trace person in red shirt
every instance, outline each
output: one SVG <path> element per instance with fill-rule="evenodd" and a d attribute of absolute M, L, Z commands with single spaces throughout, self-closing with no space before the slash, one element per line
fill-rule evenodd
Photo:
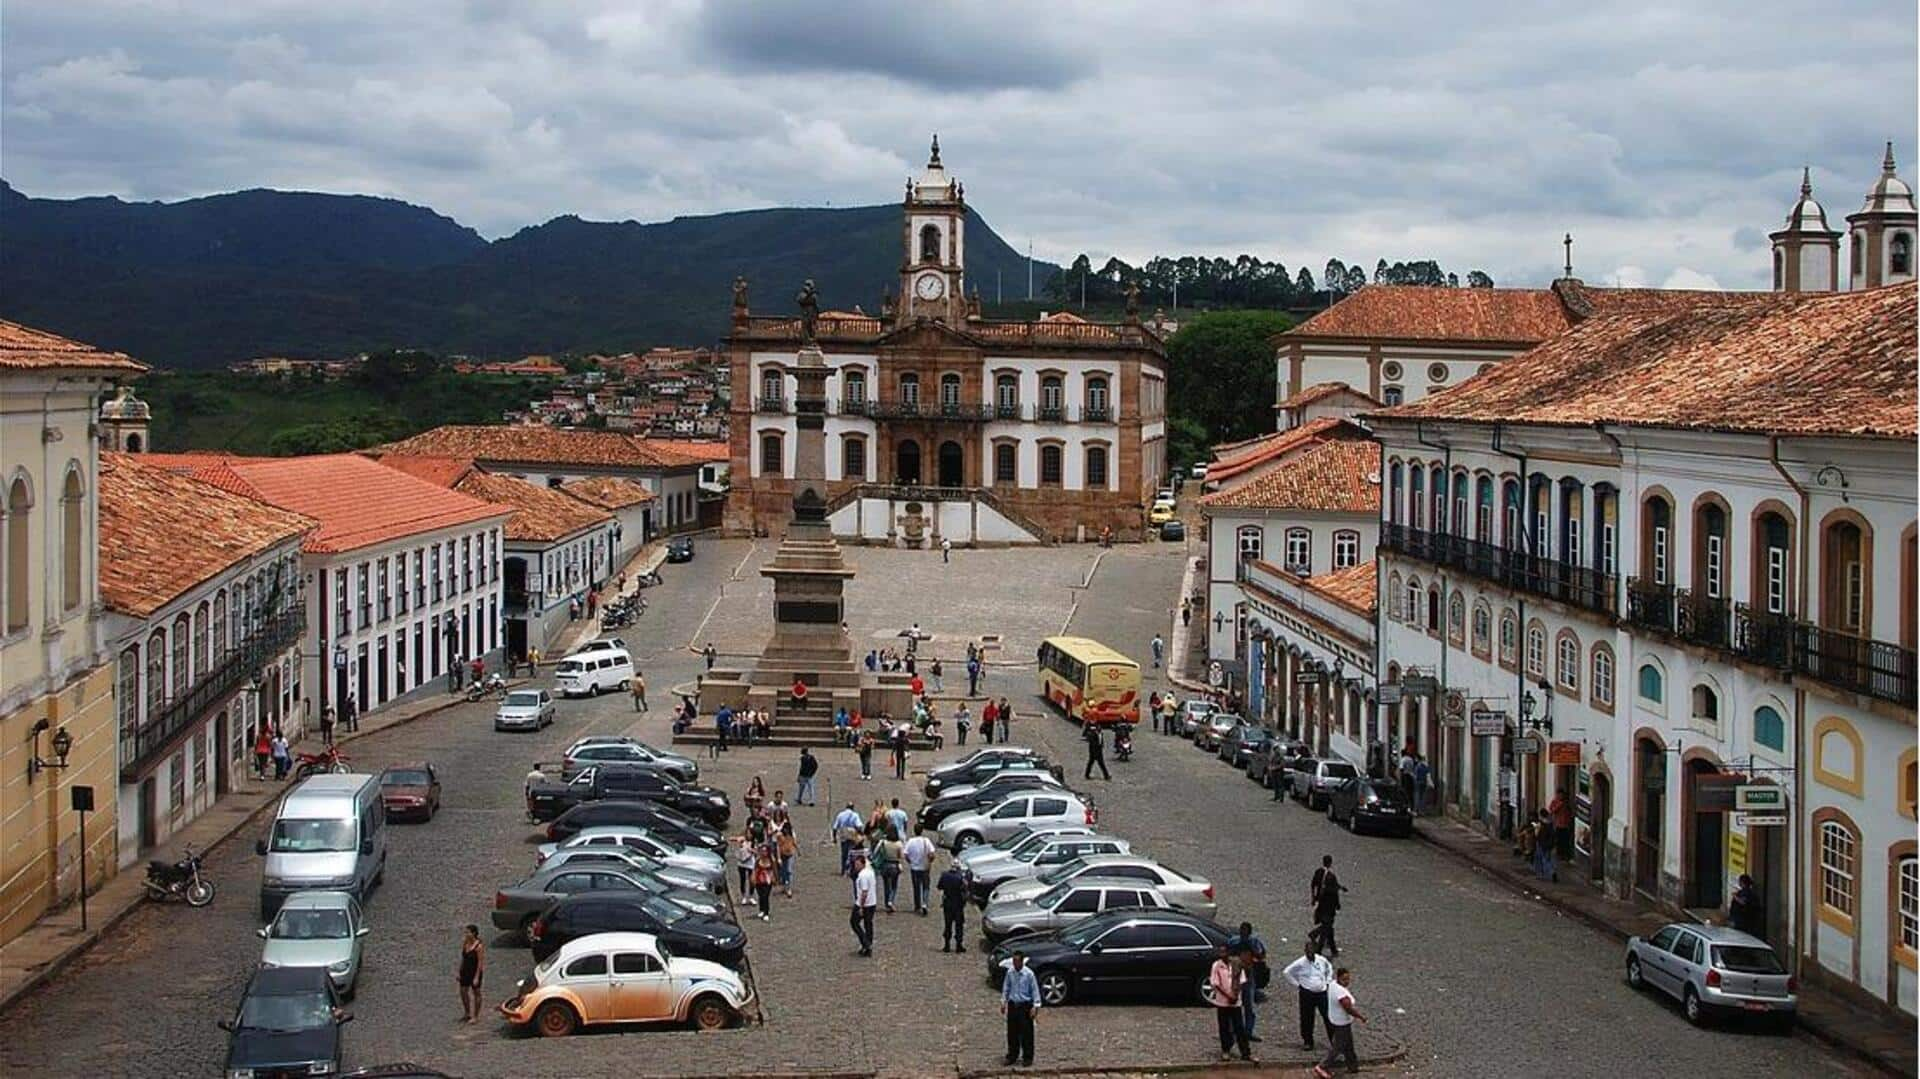
<path fill-rule="evenodd" d="M 803 680 L 797 677 L 791 689 L 791 695 L 796 705 L 804 703 L 807 697 L 808 690 Z"/>
<path fill-rule="evenodd" d="M 993 742 L 994 727 L 999 717 L 999 711 L 995 701 L 989 699 L 981 712 L 981 730 L 984 743 L 991 745 Z"/>
<path fill-rule="evenodd" d="M 1548 811 L 1554 824 L 1556 852 L 1563 861 L 1572 858 L 1574 813 L 1572 803 L 1568 797 L 1565 788 L 1560 788 L 1548 806 Z"/>
<path fill-rule="evenodd" d="M 912 694 L 916 699 L 924 696 L 925 692 L 925 684 L 923 679 L 919 675 L 915 674 L 910 681 L 910 689 Z"/>

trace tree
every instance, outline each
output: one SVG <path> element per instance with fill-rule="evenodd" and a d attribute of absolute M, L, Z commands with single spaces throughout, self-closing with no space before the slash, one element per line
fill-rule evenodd
<path fill-rule="evenodd" d="M 1330 258 L 1324 268 L 1322 280 L 1323 285 L 1330 294 L 1345 292 L 1347 280 L 1347 267 L 1337 258 Z"/>
<path fill-rule="evenodd" d="M 1169 414 L 1196 422 L 1212 442 L 1227 441 L 1251 436 L 1271 428 L 1271 405 L 1276 395 L 1276 361 L 1271 338 L 1295 324 L 1292 318 L 1274 311 L 1243 310 L 1200 315 L 1185 322 L 1167 345 L 1169 369 L 1178 375 L 1170 381 Z"/>
<path fill-rule="evenodd" d="M 1473 288 L 1494 288 L 1494 280 L 1482 270 L 1475 269 L 1469 272 L 1466 279 L 1467 286 Z"/>
<path fill-rule="evenodd" d="M 1373 278 L 1373 282 L 1377 284 L 1388 283 L 1389 268 L 1385 258 L 1380 258 L 1377 263 Z"/>
<path fill-rule="evenodd" d="M 329 420 L 285 428 L 273 435 L 268 444 L 269 453 L 275 456 L 292 456 L 349 452 L 376 444 L 381 441 L 381 435 L 349 420 Z"/>
<path fill-rule="evenodd" d="M 1350 294 L 1357 292 L 1367 284 L 1367 277 L 1364 269 L 1357 264 L 1349 267 L 1344 291 Z"/>
<path fill-rule="evenodd" d="M 1310 299 L 1317 290 L 1312 276 L 1309 270 L 1304 266 L 1299 269 L 1294 286 L 1294 297 L 1302 301 Z"/>
<path fill-rule="evenodd" d="M 1458 273 L 1448 272 L 1445 279 L 1447 287 L 1454 288 L 1460 287 L 1460 281 Z"/>
<path fill-rule="evenodd" d="M 1167 423 L 1168 457 L 1170 463 L 1179 473 L 1185 473 L 1192 464 L 1208 459 L 1210 442 L 1207 428 L 1197 421 L 1185 416 L 1171 416 Z"/>

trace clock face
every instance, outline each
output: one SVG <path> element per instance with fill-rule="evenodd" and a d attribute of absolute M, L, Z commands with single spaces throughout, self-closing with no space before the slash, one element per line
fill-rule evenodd
<path fill-rule="evenodd" d="M 944 295 L 945 289 L 944 279 L 939 274 L 927 274 L 918 278 L 915 287 L 915 293 L 921 299 L 931 301 L 940 299 Z"/>

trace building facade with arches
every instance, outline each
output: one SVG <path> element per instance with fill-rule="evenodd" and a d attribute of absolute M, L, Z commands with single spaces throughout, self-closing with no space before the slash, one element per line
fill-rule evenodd
<path fill-rule="evenodd" d="M 1915 689 L 1915 314 L 1911 285 L 1847 293 L 1786 295 L 1598 316 L 1455 391 L 1367 417 L 1383 446 L 1381 655 L 1402 670 L 1433 679 L 1434 693 L 1407 692 L 1401 721 L 1434 756 L 1447 809 L 1496 830 L 1534 813 L 1563 788 L 1576 804 L 1577 871 L 1617 896 L 1721 915 L 1739 874 L 1752 875 L 1763 895 L 1767 936 L 1812 977 L 1911 1014 L 1920 902 L 1913 852 Z M 1734 786 L 1777 785 L 1787 801 L 1782 823 L 1751 822 L 1733 811 Z"/>
<path fill-rule="evenodd" d="M 908 183 L 902 214 L 902 257 L 898 284 L 883 297 L 878 317 L 859 311 L 818 311 L 812 330 L 831 370 L 825 425 L 829 519 L 840 536 L 885 544 L 1026 543 L 1092 538 L 1106 528 L 1123 539 L 1141 536 L 1153 492 L 1167 480 L 1165 351 L 1161 337 L 1130 306 L 1125 322 L 1100 324 L 1062 311 L 1030 321 L 987 320 L 965 274 L 965 231 L 969 216 L 962 185 L 944 170 L 936 143 L 924 171 Z M 745 280 L 736 282 L 729 350 L 732 377 L 731 478 L 725 527 L 735 534 L 779 532 L 790 516 L 797 435 L 793 362 L 805 332 L 801 318 L 752 314 Z"/>

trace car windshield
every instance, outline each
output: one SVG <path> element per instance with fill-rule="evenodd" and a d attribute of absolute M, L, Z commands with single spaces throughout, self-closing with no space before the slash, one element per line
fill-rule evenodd
<path fill-rule="evenodd" d="M 1022 828 L 992 845 L 994 849 L 1002 851 L 1013 851 L 1029 840 L 1034 838 L 1037 834 L 1032 829 Z"/>
<path fill-rule="evenodd" d="M 1714 965 L 1731 973 L 1766 975 L 1776 975 L 1786 973 L 1772 950 L 1766 947 L 1754 945 L 1721 945 L 1713 948 Z"/>
<path fill-rule="evenodd" d="M 275 823 L 270 848 L 274 853 L 342 852 L 355 849 L 353 821 L 282 818 Z"/>
<path fill-rule="evenodd" d="M 1354 778 L 1358 776 L 1357 770 L 1351 765 L 1343 762 L 1324 762 L 1324 773 L 1330 778 L 1341 779 Z"/>
<path fill-rule="evenodd" d="M 243 1003 L 238 1026 L 248 1029 L 275 1031 L 294 1031 L 324 1027 L 332 1022 L 332 1008 L 327 996 L 321 992 L 293 995 L 249 996 Z"/>
<path fill-rule="evenodd" d="M 1061 933 L 1059 939 L 1063 944 L 1074 947 L 1080 947 L 1090 942 L 1097 936 L 1108 929 L 1113 923 L 1108 919 L 1095 917 L 1079 921 Z"/>
<path fill-rule="evenodd" d="M 537 707 L 540 702 L 538 692 L 530 691 L 513 691 L 506 696 L 504 703 L 505 707 Z"/>
<path fill-rule="evenodd" d="M 1064 882 L 1048 889 L 1033 899 L 1034 903 L 1041 907 L 1050 909 L 1072 891 L 1072 884 Z"/>
<path fill-rule="evenodd" d="M 411 769 L 403 770 L 391 770 L 383 774 L 382 783 L 387 786 L 426 786 L 431 784 L 431 778 L 425 770 Z"/>
<path fill-rule="evenodd" d="M 320 940 L 343 939 L 351 935 L 346 911 L 335 909 L 284 909 L 274 923 L 270 936 L 274 939 L 289 940 Z"/>
<path fill-rule="evenodd" d="M 642 909 L 662 924 L 672 924 L 685 918 L 689 914 L 686 910 L 671 902 L 657 897 L 650 897 L 641 903 Z"/>
<path fill-rule="evenodd" d="M 557 665 L 556 674 L 573 674 L 578 673 L 584 669 L 583 664 L 577 660 L 564 660 Z"/>
<path fill-rule="evenodd" d="M 1040 874 L 1038 878 L 1041 882 L 1050 886 L 1068 879 L 1085 868 L 1087 864 L 1084 859 L 1076 858 L 1059 866 Z"/>

